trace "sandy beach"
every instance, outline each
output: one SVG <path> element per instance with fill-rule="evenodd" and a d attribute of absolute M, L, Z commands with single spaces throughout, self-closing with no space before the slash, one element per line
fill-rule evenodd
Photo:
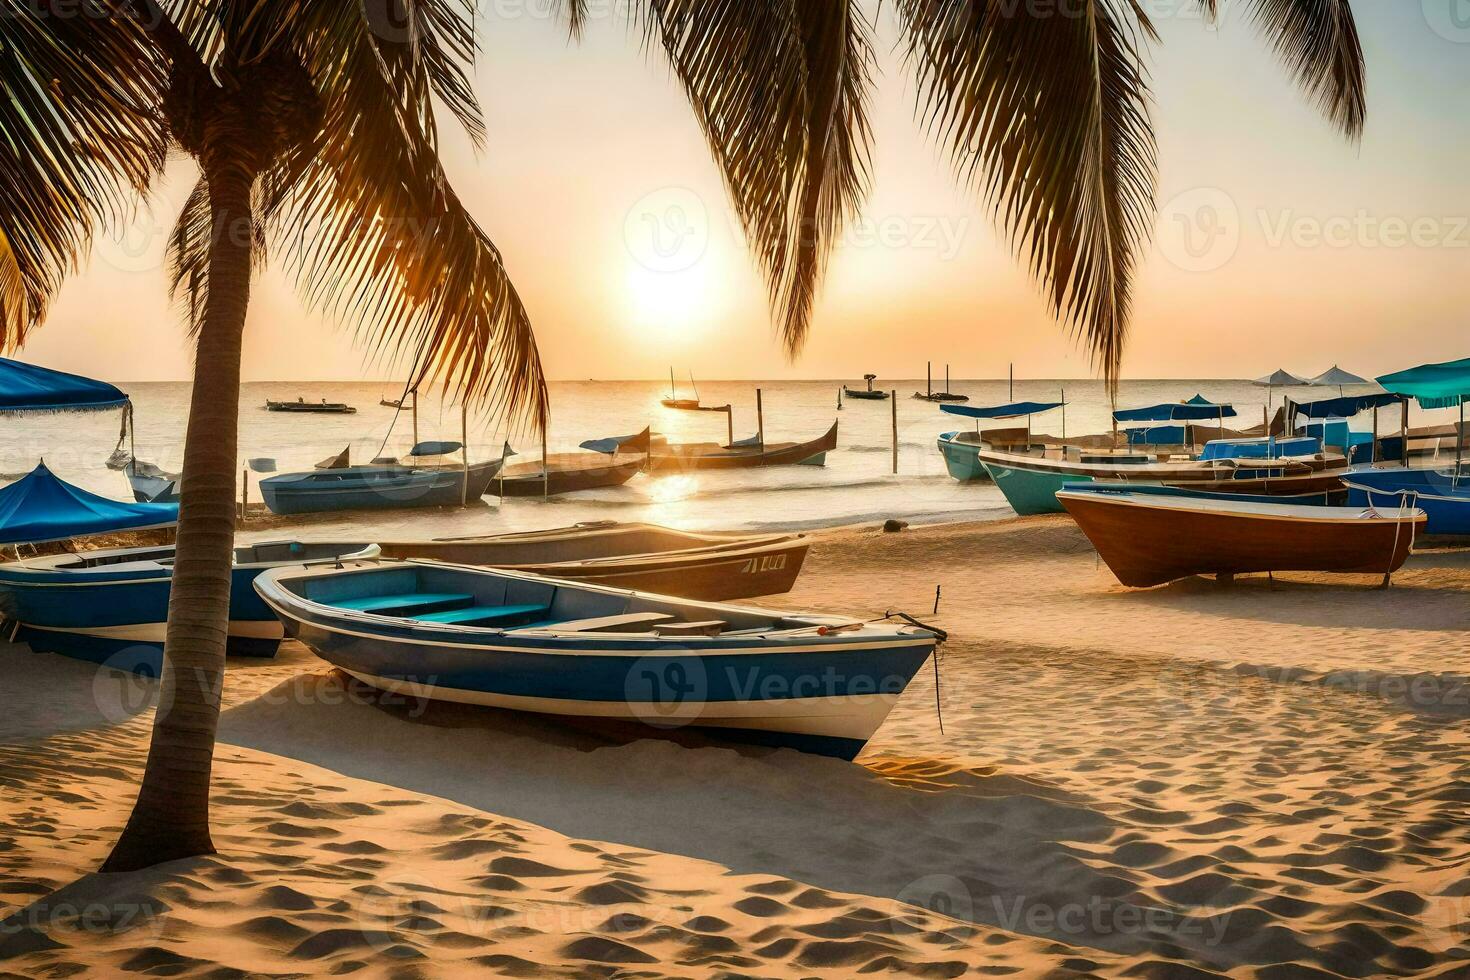
<path fill-rule="evenodd" d="M 122 876 L 92 876 L 126 817 L 146 755 L 154 685 L 20 647 L 0 649 L 8 705 L 0 724 L 0 975 L 63 977 L 81 974 L 440 976 L 471 967 L 506 976 L 629 977 L 1073 976 L 1194 977 L 1464 976 L 1470 968 L 1470 726 L 1470 647 L 1470 552 L 1427 547 L 1382 591 L 1370 577 L 1242 579 L 1229 589 L 1201 579 L 1140 593 L 1120 588 L 1067 517 L 914 528 L 892 535 L 867 526 L 820 533 L 796 591 L 762 604 L 873 616 L 902 608 L 950 630 L 936 682 L 926 667 L 857 763 L 714 743 L 694 735 L 651 739 L 526 716 L 396 701 L 346 684 L 304 648 L 289 643 L 273 663 L 231 660 L 214 782 L 215 856 Z"/>

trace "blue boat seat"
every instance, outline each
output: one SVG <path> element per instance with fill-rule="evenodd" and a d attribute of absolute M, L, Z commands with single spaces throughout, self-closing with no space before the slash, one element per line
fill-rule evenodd
<path fill-rule="evenodd" d="M 394 595 L 376 596 L 341 600 L 331 603 L 341 608 L 388 616 L 409 617 L 420 617 L 424 614 L 462 608 L 474 604 L 475 596 L 468 594 L 438 593 L 407 593 Z"/>
<path fill-rule="evenodd" d="M 473 606 L 413 615 L 414 620 L 450 625 L 463 625 L 486 626 L 505 624 L 533 617 L 541 617 L 550 612 L 550 606 L 543 604 L 524 604 L 499 606 Z"/>

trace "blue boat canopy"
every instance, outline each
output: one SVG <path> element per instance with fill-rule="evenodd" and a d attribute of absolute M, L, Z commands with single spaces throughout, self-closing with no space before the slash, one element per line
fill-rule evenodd
<path fill-rule="evenodd" d="M 43 543 L 108 532 L 166 527 L 177 524 L 178 504 L 127 503 L 105 498 L 60 480 L 42 462 L 26 477 L 0 490 L 0 544 Z"/>
<path fill-rule="evenodd" d="M 1378 383 L 1389 392 L 1416 398 L 1421 407 L 1428 409 L 1453 407 L 1470 398 L 1470 358 L 1455 361 L 1424 365 L 1378 378 Z"/>
<path fill-rule="evenodd" d="M 615 455 L 622 450 L 632 453 L 649 453 L 651 446 L 651 431 L 646 429 L 633 435 L 584 441 L 579 446 L 584 449 L 609 455 Z"/>
<path fill-rule="evenodd" d="M 409 452 L 409 456 L 418 457 L 445 455 L 458 452 L 463 448 L 462 442 L 454 441 L 425 441 L 415 444 Z"/>
<path fill-rule="evenodd" d="M 1154 422 L 1218 420 L 1222 418 L 1235 418 L 1238 412 L 1231 406 L 1206 402 L 1192 402 L 1190 403 L 1168 403 L 1144 408 L 1118 411 L 1113 414 L 1116 422 Z"/>
<path fill-rule="evenodd" d="M 130 400 L 124 392 L 111 384 L 0 357 L 0 414 L 46 412 L 99 411 L 123 407 Z"/>
<path fill-rule="evenodd" d="M 1296 413 L 1308 418 L 1321 419 L 1333 418 L 1349 419 L 1365 411 L 1397 404 L 1402 401 L 1403 396 L 1390 393 L 1378 393 L 1369 395 L 1341 397 L 1305 403 L 1295 404 Z"/>
<path fill-rule="evenodd" d="M 1015 419 L 1045 413 L 1062 407 L 1066 404 L 1062 402 L 1051 403 L 1023 402 L 989 408 L 947 404 L 940 406 L 941 411 L 952 415 L 977 419 L 996 420 Z"/>

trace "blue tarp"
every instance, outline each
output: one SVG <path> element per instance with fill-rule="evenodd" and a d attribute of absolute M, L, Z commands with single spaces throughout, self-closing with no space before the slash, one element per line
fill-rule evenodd
<path fill-rule="evenodd" d="M 1426 409 L 1454 407 L 1470 397 L 1470 358 L 1455 361 L 1424 365 L 1378 378 L 1378 383 L 1388 391 L 1416 398 L 1421 406 Z"/>
<path fill-rule="evenodd" d="M 1205 421 L 1236 417 L 1237 413 L 1230 405 L 1184 403 L 1168 403 L 1144 408 L 1119 411 L 1113 414 L 1116 422 L 1158 422 Z"/>
<path fill-rule="evenodd" d="M 114 385 L 5 358 L 0 358 L 0 413 L 107 410 L 121 407 L 128 403 L 128 396 Z"/>
<path fill-rule="evenodd" d="M 1401 400 L 1401 396 L 1389 393 L 1379 393 L 1367 395 L 1342 397 L 1296 404 L 1295 408 L 1298 414 L 1308 418 L 1320 419 L 1333 418 L 1351 418 L 1365 411 L 1398 404 Z"/>
<path fill-rule="evenodd" d="M 989 408 L 945 404 L 940 406 L 941 411 L 952 415 L 977 419 L 993 420 L 1014 419 L 1048 412 L 1064 406 L 1063 402 L 1051 403 L 1024 402 Z"/>
<path fill-rule="evenodd" d="M 171 526 L 178 521 L 178 504 L 133 504 L 102 497 L 60 480 L 42 462 L 26 477 L 0 490 L 0 544 L 42 543 L 107 532 Z"/>
<path fill-rule="evenodd" d="M 611 455 L 624 451 L 631 453 L 647 453 L 650 451 L 651 433 L 647 428 L 641 432 L 627 436 L 584 441 L 580 444 L 581 448 L 600 453 Z"/>
<path fill-rule="evenodd" d="M 414 444 L 408 455 L 415 457 L 421 457 L 445 455 L 458 452 L 463 448 L 462 442 L 454 441 L 427 441 Z"/>
<path fill-rule="evenodd" d="M 1124 430 L 1130 446 L 1160 445 L 1164 446 L 1183 445 L 1188 441 L 1189 437 L 1185 426 L 1148 426 Z"/>

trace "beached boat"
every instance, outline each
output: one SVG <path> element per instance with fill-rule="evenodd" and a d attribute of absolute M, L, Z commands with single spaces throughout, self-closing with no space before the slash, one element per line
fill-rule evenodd
<path fill-rule="evenodd" d="M 34 651 L 52 652 L 150 676 L 160 676 L 175 552 L 173 546 L 85 551 L 0 564 L 0 605 L 6 639 L 28 643 Z M 232 576 L 227 651 L 234 656 L 273 657 L 283 636 L 279 621 L 252 589 L 254 578 L 267 568 L 316 562 L 336 563 L 339 559 L 370 557 L 379 553 L 374 545 L 322 545 L 282 542 L 236 548 Z"/>
<path fill-rule="evenodd" d="M 947 414 L 975 420 L 975 431 L 946 432 L 938 437 L 937 444 L 950 476 L 962 482 L 989 481 L 990 476 L 978 458 L 979 450 L 1018 447 L 1023 452 L 1029 451 L 1032 443 L 1032 416 L 1065 408 L 1065 402 L 1052 403 L 1024 402 L 992 407 L 977 407 L 954 405 L 941 405 L 941 411 Z M 1025 418 L 1026 427 L 980 431 L 981 421 L 1016 420 Z M 1063 426 L 1065 432 L 1065 412 Z"/>
<path fill-rule="evenodd" d="M 256 580 L 255 589 L 277 613 L 287 633 L 351 676 L 387 692 L 555 715 L 612 719 L 664 729 L 686 725 L 713 728 L 734 739 L 780 745 L 851 759 L 862 749 L 941 638 L 936 632 L 919 628 L 703 603 L 523 574 L 428 562 L 357 562 L 332 570 L 295 567 L 270 570 Z"/>
<path fill-rule="evenodd" d="M 177 503 L 180 498 L 180 474 L 166 472 L 154 464 L 133 458 L 129 458 L 122 468 L 136 501 L 140 503 Z"/>
<path fill-rule="evenodd" d="M 798 576 L 808 549 L 808 540 L 801 534 L 740 535 L 687 532 L 653 525 L 604 522 L 566 528 L 488 536 L 381 543 L 383 556 L 397 559 L 420 558 L 491 567 L 640 590 L 705 601 L 727 601 L 788 592 Z"/>
<path fill-rule="evenodd" d="M 822 437 L 801 443 L 784 442 L 780 443 L 762 442 L 758 437 L 723 446 L 717 443 L 672 444 L 660 439 L 653 443 L 648 459 L 649 470 L 657 472 L 703 469 L 725 469 L 804 464 L 821 466 L 825 461 L 825 454 L 836 447 L 838 426 L 836 422 Z"/>
<path fill-rule="evenodd" d="M 1056 495 L 1123 585 L 1145 589 L 1194 575 L 1212 574 L 1227 580 L 1237 574 L 1295 571 L 1378 574 L 1386 577 L 1402 566 L 1427 518 L 1416 508 L 1389 509 L 1308 506 L 1249 500 L 1134 492 L 1130 489 L 1083 484 L 1064 488 Z"/>
<path fill-rule="evenodd" d="M 296 401 L 279 401 L 267 400 L 265 406 L 266 410 L 274 412 L 323 414 L 352 414 L 357 412 L 356 408 L 345 403 L 335 402 L 328 402 L 323 399 L 318 402 L 308 402 L 299 397 Z"/>
<path fill-rule="evenodd" d="M 1323 492 L 1341 488 L 1341 477 L 1347 473 L 1346 460 L 1340 455 L 1319 453 L 1297 456 L 1257 456 L 1255 451 L 1277 452 L 1276 440 L 1252 440 L 1250 445 L 1235 440 L 1227 447 L 1206 448 L 1206 453 L 1197 459 L 1158 462 L 1148 455 L 1115 456 L 1104 453 L 1081 453 L 1077 461 L 1037 455 L 980 450 L 977 457 L 1015 511 L 1021 515 L 1060 513 L 1064 508 L 1055 495 L 1067 484 L 1098 481 L 1176 486 L 1214 492 L 1282 496 Z M 1220 455 L 1218 450 L 1227 448 L 1230 455 Z"/>
<path fill-rule="evenodd" d="M 864 400 L 887 400 L 890 396 L 888 391 L 874 389 L 874 382 L 878 376 L 873 374 L 865 374 L 866 389 L 855 389 L 844 385 L 843 390 L 844 396 L 849 399 Z"/>
<path fill-rule="evenodd" d="M 945 365 L 945 391 L 933 391 L 932 386 L 932 361 L 926 367 L 926 389 L 925 393 L 914 392 L 913 398 L 934 403 L 957 402 L 966 402 L 970 399 L 968 395 L 957 394 L 949 391 L 949 365 Z"/>
<path fill-rule="evenodd" d="M 1342 478 L 1348 489 L 1349 503 L 1355 506 L 1395 507 L 1405 505 L 1422 509 L 1428 516 L 1426 532 L 1431 534 L 1470 535 L 1470 467 L 1457 471 L 1456 467 L 1427 469 L 1396 466 L 1355 468 Z"/>
<path fill-rule="evenodd" d="M 471 465 L 468 469 L 454 465 L 371 464 L 284 474 L 263 480 L 259 484 L 264 501 L 271 512 L 280 515 L 338 511 L 457 506 L 464 500 L 475 501 L 485 494 L 501 468 L 501 460 Z"/>

